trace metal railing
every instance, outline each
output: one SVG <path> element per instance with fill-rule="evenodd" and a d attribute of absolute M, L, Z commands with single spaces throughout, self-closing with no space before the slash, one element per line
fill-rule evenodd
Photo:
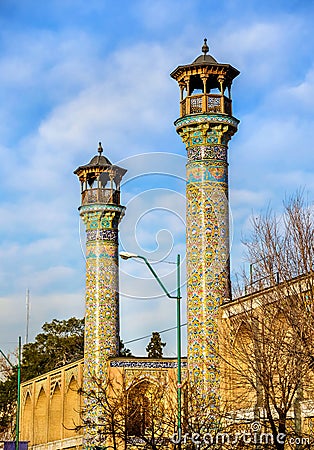
<path fill-rule="evenodd" d="M 273 273 L 265 276 L 250 282 L 250 284 L 246 285 L 244 289 L 244 295 L 252 294 L 253 293 L 273 286 L 277 284 L 279 284 L 280 280 L 279 272 L 275 272 Z"/>

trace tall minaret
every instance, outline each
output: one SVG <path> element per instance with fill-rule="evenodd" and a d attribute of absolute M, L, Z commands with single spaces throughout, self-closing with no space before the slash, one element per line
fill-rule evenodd
<path fill-rule="evenodd" d="M 106 375 L 106 360 L 112 356 L 118 356 L 119 350 L 119 296 L 118 289 L 119 283 L 118 260 L 118 225 L 124 213 L 125 207 L 120 205 L 120 182 L 126 170 L 114 165 L 102 154 L 103 150 L 99 142 L 98 155 L 94 156 L 88 164 L 77 168 L 74 173 L 78 176 L 81 183 L 81 206 L 79 207 L 80 215 L 86 227 L 86 301 L 85 324 L 84 373 L 84 392 L 96 387 L 92 380 L 94 376 L 101 378 Z M 98 445 L 96 437 L 96 428 L 91 427 L 85 434 L 87 446 Z M 94 418 L 97 423 L 97 408 L 91 408 L 87 412 L 92 423 Z"/>
<path fill-rule="evenodd" d="M 227 160 L 228 142 L 237 129 L 239 121 L 232 116 L 231 87 L 232 81 L 240 72 L 228 64 L 219 64 L 209 53 L 206 38 L 202 50 L 203 54 L 196 58 L 193 63 L 177 67 L 170 75 L 178 82 L 181 91 L 180 118 L 175 121 L 176 131 L 181 137 L 187 149 L 187 183 L 186 188 L 187 210 L 187 278 L 188 313 L 188 363 L 189 371 L 193 378 L 204 385 L 212 399 L 213 406 L 217 404 L 219 384 L 218 349 L 218 327 L 217 323 L 220 305 L 230 298 L 229 233 L 228 180 L 228 164 Z"/>

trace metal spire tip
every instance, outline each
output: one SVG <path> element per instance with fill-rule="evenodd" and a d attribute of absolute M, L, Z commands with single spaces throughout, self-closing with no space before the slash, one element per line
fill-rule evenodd
<path fill-rule="evenodd" d="M 99 143 L 98 152 L 100 157 L 102 153 L 103 151 L 103 149 L 100 141 Z"/>
<path fill-rule="evenodd" d="M 202 51 L 204 54 L 205 57 L 207 55 L 205 54 L 209 52 L 209 48 L 207 44 L 207 40 L 208 39 L 204 38 L 204 43 L 202 47 Z"/>

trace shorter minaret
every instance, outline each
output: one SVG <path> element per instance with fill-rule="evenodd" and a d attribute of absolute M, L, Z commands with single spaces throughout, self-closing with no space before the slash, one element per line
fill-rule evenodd
<path fill-rule="evenodd" d="M 107 357 L 119 356 L 119 297 L 118 236 L 118 225 L 124 213 L 125 207 L 120 205 L 120 184 L 126 170 L 114 165 L 104 156 L 102 146 L 99 142 L 98 155 L 94 156 L 88 164 L 78 167 L 74 173 L 78 176 L 81 183 L 81 206 L 79 207 L 80 215 L 86 227 L 86 302 L 85 325 L 84 362 L 84 391 L 87 396 L 86 402 L 87 406 L 86 413 L 91 424 L 97 421 L 97 408 L 88 408 L 88 393 L 91 389 L 95 389 L 93 378 L 104 378 L 106 374 Z M 88 448 L 97 445 L 97 428 L 90 426 L 85 431 L 85 441 Z"/>

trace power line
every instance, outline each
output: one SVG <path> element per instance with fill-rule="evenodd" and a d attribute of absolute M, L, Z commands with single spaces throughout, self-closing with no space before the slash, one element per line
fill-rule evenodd
<path fill-rule="evenodd" d="M 124 344 L 127 344 L 142 340 L 151 337 L 151 333 L 150 335 L 148 335 L 138 338 L 124 342 Z M 178 327 L 175 326 L 158 332 L 160 334 L 173 330 L 174 330 Z M 188 325 L 186 324 L 188 323 L 184 323 L 179 326 L 181 327 Z"/>

